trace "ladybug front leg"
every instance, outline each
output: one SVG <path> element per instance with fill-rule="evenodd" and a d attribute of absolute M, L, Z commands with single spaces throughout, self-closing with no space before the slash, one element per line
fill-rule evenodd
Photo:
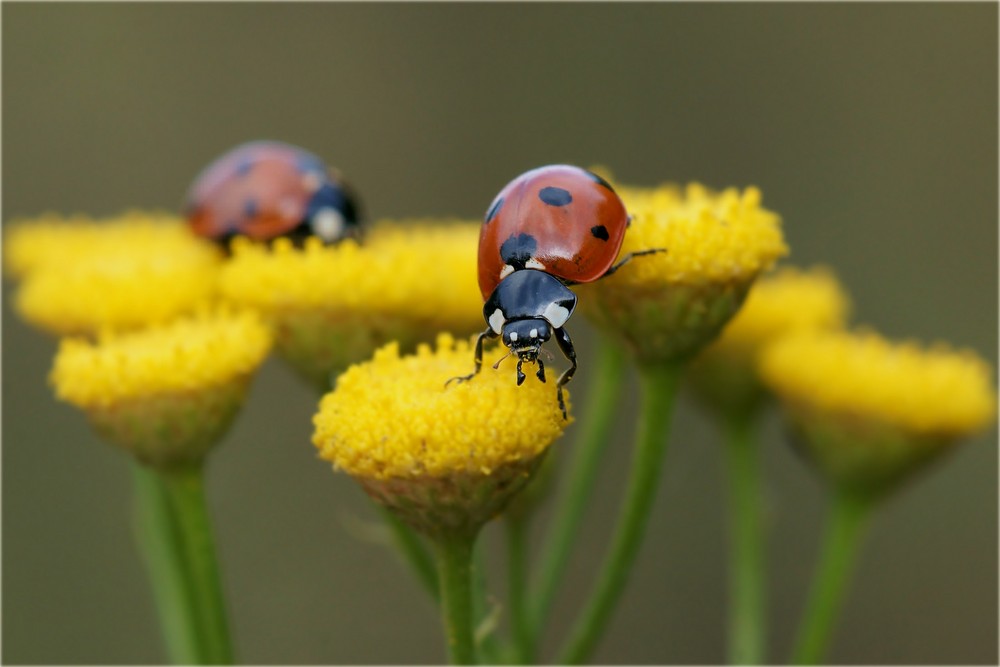
<path fill-rule="evenodd" d="M 574 347 L 568 333 L 564 328 L 556 328 L 554 332 L 555 339 L 560 349 L 566 357 L 571 362 L 571 366 L 562 373 L 557 382 L 557 395 L 559 406 L 562 412 L 564 419 L 567 419 L 567 413 L 564 400 L 562 387 L 570 381 L 574 374 L 577 368 L 577 361 Z"/>
<path fill-rule="evenodd" d="M 446 386 L 453 381 L 463 382 L 469 380 L 479 373 L 482 365 L 483 349 L 484 340 L 488 338 L 490 339 L 497 338 L 499 335 L 492 330 L 492 328 L 488 328 L 480 334 L 476 342 L 474 358 L 475 366 L 474 372 L 465 376 L 459 376 L 451 378 L 446 382 Z"/>

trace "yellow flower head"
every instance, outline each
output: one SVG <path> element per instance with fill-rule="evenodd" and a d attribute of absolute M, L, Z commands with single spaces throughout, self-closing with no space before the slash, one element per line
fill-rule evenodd
<path fill-rule="evenodd" d="M 763 391 L 758 378 L 757 363 L 762 348 L 781 337 L 797 331 L 841 329 L 845 326 L 850 304 L 847 295 L 832 272 L 825 267 L 818 266 L 805 271 L 790 267 L 784 267 L 758 280 L 751 289 L 744 304 L 715 341 L 702 350 L 688 370 L 688 376 L 701 397 L 710 404 L 727 411 L 750 409 L 762 399 Z"/>
<path fill-rule="evenodd" d="M 618 192 L 633 217 L 619 256 L 648 249 L 665 249 L 655 254 L 637 257 L 614 274 L 580 289 L 583 310 L 603 329 L 623 338 L 640 359 L 650 361 L 677 360 L 688 356 L 713 337 L 738 308 L 754 278 L 787 252 L 777 215 L 761 206 L 761 194 L 755 187 L 742 191 L 732 188 L 716 193 L 694 183 L 683 189 L 668 184 L 654 189 L 619 187 Z"/>
<path fill-rule="evenodd" d="M 450 379 L 471 372 L 473 352 L 467 340 L 456 342 L 450 335 L 442 334 L 438 337 L 436 351 L 421 343 L 413 356 L 400 356 L 396 342 L 379 349 L 371 361 L 353 366 L 339 377 L 335 390 L 324 397 L 315 419 L 314 442 L 322 457 L 356 478 L 375 499 L 391 508 L 416 527 L 430 533 L 442 530 L 474 530 L 502 509 L 511 496 L 526 483 L 549 446 L 568 425 L 557 405 L 555 385 L 531 377 L 519 388 L 507 373 L 493 371 L 490 365 L 501 357 L 500 347 L 485 356 L 483 371 L 467 382 L 445 384 Z"/>
<path fill-rule="evenodd" d="M 82 257 L 99 257 L 126 253 L 136 247 L 160 247 L 171 250 L 178 248 L 184 253 L 192 244 L 192 236 L 185 223 L 173 214 L 132 210 L 113 217 L 95 219 L 84 215 L 67 216 L 51 213 L 32 219 L 15 220 L 5 229 L 3 246 L 4 268 L 8 275 L 21 279 L 36 269 L 46 266 L 67 266 Z"/>
<path fill-rule="evenodd" d="M 162 323 L 181 314 L 189 313 L 212 296 L 221 256 L 215 246 L 191 235 L 179 220 L 157 215 L 132 213 L 105 221 L 44 221 L 36 225 L 23 224 L 8 236 L 7 259 L 24 278 L 16 295 L 16 308 L 27 321 L 49 332 L 61 335 L 92 334 L 103 328 L 129 329 Z"/>
<path fill-rule="evenodd" d="M 479 224 L 466 223 L 432 223 L 413 221 L 409 224 L 383 222 L 373 226 L 361 246 L 350 239 L 334 246 L 325 246 L 311 238 L 300 250 L 284 239 L 267 246 L 239 241 L 233 244 L 234 257 L 221 273 L 221 295 L 232 302 L 261 311 L 275 326 L 277 348 L 296 370 L 322 388 L 329 389 L 332 375 L 370 356 L 375 349 L 394 339 L 410 350 L 420 341 L 431 341 L 436 331 L 445 330 L 462 336 L 482 327 L 482 302 L 477 287 L 476 264 Z"/>
<path fill-rule="evenodd" d="M 109 440 L 133 452 L 142 460 L 153 465 L 173 465 L 198 459 L 219 439 L 238 410 L 253 373 L 266 357 L 270 344 L 270 332 L 254 313 L 212 312 L 202 311 L 194 316 L 137 332 L 121 333 L 103 332 L 96 342 L 72 337 L 61 342 L 50 378 L 58 397 L 84 410 L 97 430 Z"/>
<path fill-rule="evenodd" d="M 803 331 L 779 340 L 764 350 L 760 367 L 763 380 L 783 401 L 793 422 L 803 434 L 806 448 L 823 471 L 840 483 L 879 487 L 936 456 L 955 440 L 989 426 L 995 415 L 997 396 L 991 382 L 991 372 L 986 362 L 970 351 L 956 352 L 941 344 L 928 349 L 911 342 L 893 343 L 874 333 Z"/>

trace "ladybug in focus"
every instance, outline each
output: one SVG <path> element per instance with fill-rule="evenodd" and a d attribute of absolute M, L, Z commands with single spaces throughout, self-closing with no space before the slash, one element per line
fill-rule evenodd
<path fill-rule="evenodd" d="M 256 141 L 240 145 L 217 158 L 200 173 L 189 189 L 185 210 L 188 223 L 195 234 L 214 240 L 226 246 L 232 237 L 242 235 L 257 241 L 266 241 L 285 235 L 300 244 L 306 237 L 315 236 L 329 244 L 359 234 L 359 206 L 337 172 L 327 167 L 319 157 L 299 147 L 275 141 Z"/>
<path fill-rule="evenodd" d="M 577 363 L 572 341 L 563 327 L 575 309 L 578 297 L 566 286 L 591 282 L 613 273 L 635 256 L 659 252 L 659 248 L 631 253 L 615 264 L 629 220 L 624 204 L 607 181 L 590 171 L 570 165 L 550 165 L 523 173 L 503 188 L 488 208 L 479 238 L 478 281 L 485 302 L 483 313 L 489 327 L 479 335 L 475 348 L 475 369 L 472 374 L 452 379 L 460 381 L 471 379 L 481 370 L 483 341 L 499 337 L 512 354 L 517 354 L 517 385 L 521 385 L 526 377 L 521 367 L 525 362 L 537 364 L 536 377 L 545 382 L 544 365 L 539 357 L 541 345 L 553 337 L 571 365 L 557 380 L 558 400 L 563 416 L 567 418 L 562 388 L 576 372 Z"/>

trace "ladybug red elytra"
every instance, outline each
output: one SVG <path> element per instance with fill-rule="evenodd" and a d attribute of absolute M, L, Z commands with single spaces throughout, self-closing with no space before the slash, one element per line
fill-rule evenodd
<path fill-rule="evenodd" d="M 633 257 L 661 251 L 657 248 L 631 253 L 615 264 L 630 219 L 624 205 L 609 183 L 592 172 L 570 165 L 551 165 L 528 171 L 514 179 L 495 197 L 485 216 L 479 242 L 478 269 L 479 286 L 485 301 L 483 312 L 489 327 L 478 337 L 475 349 L 475 372 L 452 380 L 469 380 L 481 370 L 483 340 L 500 337 L 511 353 L 518 355 L 517 384 L 521 385 L 526 377 L 521 368 L 524 362 L 537 363 L 536 377 L 545 382 L 544 365 L 538 357 L 542 344 L 553 337 L 571 365 L 557 380 L 558 403 L 566 419 L 562 387 L 569 382 L 577 368 L 575 351 L 564 325 L 576 308 L 577 296 L 566 286 L 595 281 L 616 271 Z"/>
<path fill-rule="evenodd" d="M 189 225 L 195 234 L 217 241 L 226 246 L 232 237 L 240 234 L 258 242 L 284 236 L 300 242 L 307 236 L 317 236 L 328 244 L 359 233 L 359 205 L 336 170 L 329 169 L 319 157 L 299 147 L 277 141 L 255 141 L 240 145 L 220 156 L 202 170 L 189 189 L 185 210 Z"/>

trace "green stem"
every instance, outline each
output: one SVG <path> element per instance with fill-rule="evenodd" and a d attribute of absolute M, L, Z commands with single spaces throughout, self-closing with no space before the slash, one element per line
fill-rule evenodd
<path fill-rule="evenodd" d="M 527 565 L 528 556 L 527 549 L 527 535 L 529 523 L 526 519 L 508 517 L 505 522 L 508 551 L 508 604 L 515 649 L 514 664 L 528 664 L 531 650 L 531 634 L 529 630 L 526 603 Z"/>
<path fill-rule="evenodd" d="M 384 520 L 390 531 L 395 546 L 427 592 L 437 601 L 439 597 L 439 587 L 436 567 L 433 559 L 418 535 L 386 508 L 379 506 Z"/>
<path fill-rule="evenodd" d="M 203 468 L 199 466 L 162 472 L 158 473 L 178 530 L 189 580 L 194 613 L 200 626 L 202 649 L 201 662 L 208 664 L 232 664 L 233 660 L 220 577 L 216 559 L 211 526 L 205 501 L 204 491 Z"/>
<path fill-rule="evenodd" d="M 625 352 L 620 346 L 601 338 L 595 362 L 595 376 L 587 396 L 587 403 L 582 412 L 586 421 L 581 429 L 582 439 L 574 448 L 565 484 L 562 488 L 550 524 L 550 536 L 543 548 L 540 571 L 535 588 L 536 592 L 528 610 L 530 622 L 528 626 L 530 634 L 525 660 L 532 659 L 536 651 L 539 638 L 549 614 L 560 582 L 567 569 L 570 554 L 581 524 L 587 503 L 590 498 L 603 455 L 610 441 L 617 414 L 626 368 Z"/>
<path fill-rule="evenodd" d="M 833 495 L 825 530 L 819 562 L 815 574 L 793 654 L 793 664 L 817 664 L 823 660 L 853 567 L 863 531 L 872 506 L 872 498 L 842 490 Z"/>
<path fill-rule="evenodd" d="M 474 548 L 473 555 L 472 590 L 472 602 L 475 627 L 474 632 L 474 638 L 481 658 L 487 664 L 501 664 L 501 649 L 498 643 L 496 628 L 500 614 L 500 610 L 489 598 L 488 589 L 486 556 L 483 542 L 479 540 Z"/>
<path fill-rule="evenodd" d="M 623 590 L 643 537 L 655 496 L 666 451 L 667 439 L 681 367 L 678 363 L 640 366 L 641 398 L 640 418 L 629 483 L 609 552 L 595 587 L 572 631 L 558 662 L 562 664 L 579 664 L 587 659 L 596 645 Z"/>
<path fill-rule="evenodd" d="M 146 566 L 158 613 L 169 660 L 172 664 L 193 664 L 201 662 L 201 641 L 180 531 L 174 519 L 169 502 L 158 473 L 136 462 L 132 466 L 135 494 L 134 529 L 137 542 Z"/>
<path fill-rule="evenodd" d="M 451 664 L 471 665 L 476 663 L 473 621 L 473 604 L 471 570 L 473 548 L 475 536 L 458 535 L 437 537 L 434 544 L 438 562 L 438 567 L 442 613 L 447 640 L 449 656 Z"/>
<path fill-rule="evenodd" d="M 761 520 L 760 496 L 759 447 L 753 436 L 753 421 L 750 415 L 729 415 L 726 419 L 726 452 L 729 482 L 730 546 L 730 607 L 728 657 L 730 664 L 756 665 L 764 663 L 765 645 L 765 574 L 764 541 Z"/>

